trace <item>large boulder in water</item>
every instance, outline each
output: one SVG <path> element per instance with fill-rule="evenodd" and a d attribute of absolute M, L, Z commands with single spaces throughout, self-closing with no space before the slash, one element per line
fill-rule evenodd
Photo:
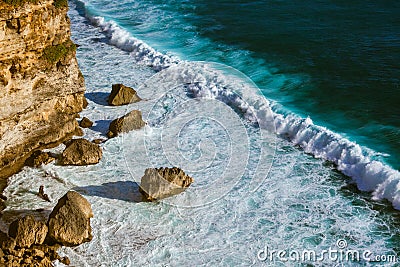
<path fill-rule="evenodd" d="M 82 166 L 86 165 L 97 164 L 101 160 L 102 156 L 102 151 L 99 145 L 93 143 L 85 139 L 74 139 L 67 143 L 67 146 L 63 152 L 61 162 L 64 165 L 73 165 Z"/>
<path fill-rule="evenodd" d="M 9 229 L 9 233 L 8 231 L 9 236 L 15 239 L 15 246 L 22 248 L 28 248 L 34 245 L 38 245 L 42 244 L 45 240 L 48 230 L 48 229 L 45 223 L 35 220 L 32 216 L 28 215 L 11 223 Z"/>
<path fill-rule="evenodd" d="M 141 111 L 137 110 L 134 110 L 120 118 L 116 119 L 112 121 L 109 127 L 109 131 L 107 135 L 110 138 L 117 136 L 120 133 L 125 133 L 133 130 L 137 130 L 145 126 L 146 123 L 143 120 Z"/>
<path fill-rule="evenodd" d="M 48 224 L 48 236 L 56 242 L 65 246 L 75 246 L 92 240 L 90 220 L 93 216 L 91 205 L 85 198 L 75 191 L 69 191 L 59 200 L 49 217 Z"/>
<path fill-rule="evenodd" d="M 144 196 L 147 200 L 152 201 L 162 199 L 174 195 L 178 194 L 182 192 L 194 182 L 193 178 L 185 174 L 185 172 L 179 168 L 174 167 L 172 168 L 152 168 L 146 169 L 144 176 L 141 178 L 141 182 L 139 190 Z"/>
<path fill-rule="evenodd" d="M 137 95 L 137 92 L 132 88 L 126 86 L 122 84 L 113 84 L 112 87 L 112 91 L 109 96 L 108 100 L 108 104 L 114 106 L 126 105 L 132 103 L 138 102 L 142 99 Z"/>

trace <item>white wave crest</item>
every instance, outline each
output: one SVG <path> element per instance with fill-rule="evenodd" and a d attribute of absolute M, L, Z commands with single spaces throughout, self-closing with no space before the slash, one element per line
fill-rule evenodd
<path fill-rule="evenodd" d="M 216 98 L 241 111 L 247 119 L 253 122 L 257 122 L 261 128 L 267 128 L 273 119 L 277 134 L 289 139 L 293 144 L 301 147 L 305 152 L 313 155 L 317 158 L 325 159 L 337 165 L 337 169 L 354 180 L 360 190 L 371 192 L 374 200 L 388 199 L 396 209 L 400 210 L 400 173 L 389 166 L 370 158 L 366 152 L 368 150 L 330 130 L 314 124 L 310 118 L 302 118 L 294 114 L 282 114 L 277 111 L 271 112 L 270 103 L 258 95 L 251 96 L 253 100 L 250 104 L 242 99 L 246 91 L 237 90 L 234 94 L 230 89 L 230 81 L 218 76 L 204 76 L 198 73 L 188 72 L 180 72 L 176 78 L 184 82 L 188 82 L 188 87 L 194 97 L 209 98 Z M 91 23 L 100 28 L 109 39 L 111 44 L 125 51 L 129 51 L 136 61 L 151 66 L 154 70 L 159 71 L 182 62 L 178 59 L 161 53 L 142 41 L 133 37 L 130 33 L 120 27 L 114 22 L 99 16 L 90 16 L 86 14 Z M 244 98 L 249 99 L 249 95 Z"/>
<path fill-rule="evenodd" d="M 106 36 L 109 40 L 110 44 L 115 46 L 121 49 L 121 50 L 129 52 L 136 62 L 149 66 L 156 71 L 159 71 L 179 62 L 178 58 L 172 56 L 166 55 L 157 51 L 153 48 L 141 40 L 134 37 L 127 31 L 121 28 L 118 24 L 111 20 L 107 21 L 104 17 L 98 16 L 91 16 L 85 10 L 85 17 L 89 20 L 91 24 L 101 29 L 101 30 Z M 84 2 L 77 0 L 76 2 L 81 6 L 86 7 Z"/>
<path fill-rule="evenodd" d="M 310 118 L 302 118 L 292 113 L 284 115 L 275 110 L 271 109 L 271 104 L 262 96 L 255 94 L 242 83 L 234 83 L 232 78 L 228 78 L 220 72 L 209 70 L 206 76 L 203 67 L 197 70 L 190 64 L 186 63 L 188 71 L 179 72 L 175 78 L 188 83 L 188 87 L 194 97 L 217 99 L 241 111 L 247 119 L 258 124 L 262 128 L 275 131 L 279 135 L 290 140 L 293 144 L 301 147 L 305 152 L 335 164 L 337 169 L 354 180 L 361 191 L 372 192 L 374 200 L 388 199 L 396 209 L 400 209 L 400 173 L 389 166 L 373 159 L 367 154 L 370 150 L 359 145 L 326 128 L 314 124 Z"/>
<path fill-rule="evenodd" d="M 275 113 L 275 124 L 278 134 L 282 135 L 288 138 L 295 144 L 303 148 L 305 152 L 309 153 L 318 158 L 324 159 L 334 163 L 339 171 L 353 179 L 361 191 L 365 191 L 372 192 L 374 200 L 388 199 L 396 209 L 400 209 L 400 173 L 390 167 L 370 158 L 362 147 L 355 143 L 348 140 L 340 135 L 320 126 L 314 125 L 310 118 L 304 119 L 292 114 L 286 116 Z"/>
<path fill-rule="evenodd" d="M 195 97 L 210 98 L 216 98 L 240 110 L 246 118 L 253 122 L 257 122 L 261 128 L 268 128 L 271 124 L 271 117 L 274 121 L 274 126 L 276 133 L 290 140 L 293 144 L 301 147 L 305 152 L 334 163 L 339 171 L 353 179 L 361 191 L 367 191 L 372 193 L 374 200 L 388 199 L 396 209 L 400 209 L 400 173 L 390 167 L 378 161 L 372 159 L 366 154 L 367 149 L 362 147 L 357 144 L 326 128 L 314 124 L 310 118 L 302 118 L 294 114 L 290 114 L 284 115 L 271 110 L 269 101 L 262 101 L 259 95 L 246 95 L 248 92 L 244 86 L 236 85 L 235 93 L 232 92 L 232 85 L 229 79 L 225 79 L 218 75 L 211 75 L 207 80 L 204 76 L 200 77 L 185 78 L 188 81 L 200 81 L 202 82 L 190 83 L 189 88 Z M 251 103 L 243 99 L 252 99 Z"/>

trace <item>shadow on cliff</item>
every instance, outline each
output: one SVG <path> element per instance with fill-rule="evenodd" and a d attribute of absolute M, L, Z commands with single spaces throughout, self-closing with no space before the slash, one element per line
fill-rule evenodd
<path fill-rule="evenodd" d="M 105 183 L 99 186 L 92 185 L 94 186 L 77 187 L 72 189 L 84 195 L 96 196 L 104 198 L 115 199 L 130 202 L 137 202 L 135 203 L 143 202 L 142 195 L 139 191 L 139 186 L 136 182 L 128 181 L 119 181 L 117 182 L 113 182 Z"/>
<path fill-rule="evenodd" d="M 86 93 L 85 96 L 88 99 L 99 105 L 108 106 L 108 98 L 110 94 L 111 93 L 99 92 L 89 92 L 91 93 Z"/>

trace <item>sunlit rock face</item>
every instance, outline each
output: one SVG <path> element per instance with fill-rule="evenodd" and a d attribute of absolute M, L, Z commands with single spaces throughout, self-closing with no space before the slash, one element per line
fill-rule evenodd
<path fill-rule="evenodd" d="M 25 160 L 34 150 L 48 146 L 55 145 L 72 135 L 79 133 L 79 127 L 76 121 L 76 116 L 83 108 L 85 87 L 83 77 L 79 69 L 75 55 L 76 46 L 70 39 L 70 23 L 67 13 L 68 8 L 63 1 L 14 1 L 14 4 L 6 4 L 13 1 L 0 1 L 0 177 L 5 177 L 19 170 Z"/>

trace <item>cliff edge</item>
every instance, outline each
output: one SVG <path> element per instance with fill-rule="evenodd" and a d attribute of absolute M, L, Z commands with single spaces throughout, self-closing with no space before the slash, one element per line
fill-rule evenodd
<path fill-rule="evenodd" d="M 83 109 L 85 85 L 83 77 L 79 69 L 75 55 L 76 47 L 70 39 L 70 22 L 67 15 L 68 5 L 66 0 L 0 0 L 0 178 L 4 178 L 16 172 L 22 167 L 25 160 L 34 150 L 56 145 L 75 134 L 79 134 L 80 129 L 76 120 L 77 114 Z"/>

